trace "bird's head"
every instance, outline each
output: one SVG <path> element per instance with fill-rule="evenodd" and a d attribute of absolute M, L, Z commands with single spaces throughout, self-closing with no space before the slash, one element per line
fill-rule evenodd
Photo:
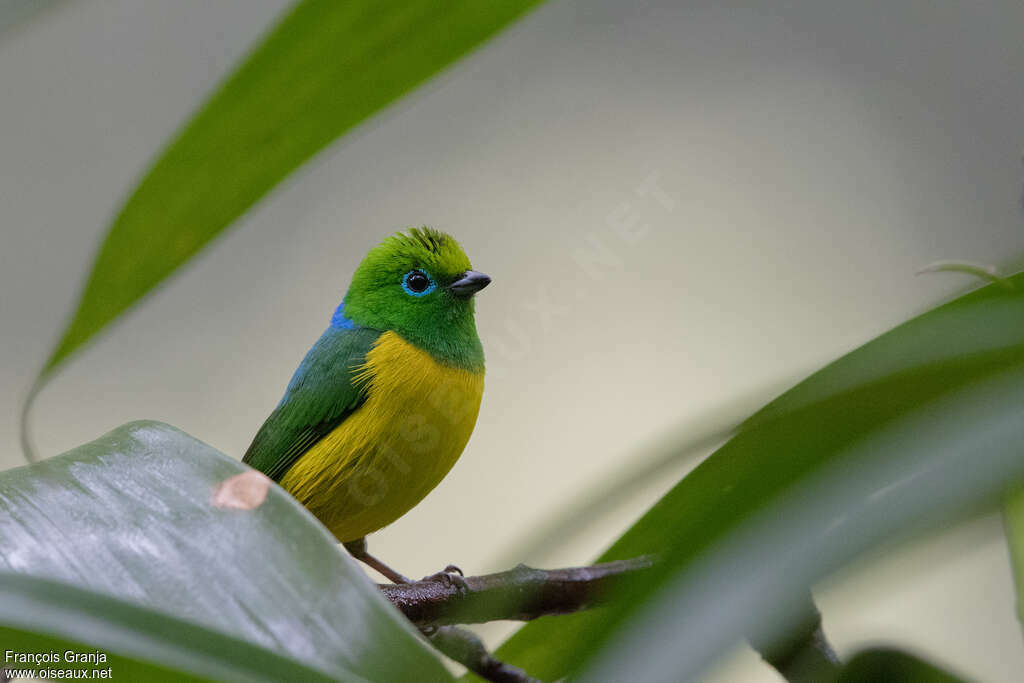
<path fill-rule="evenodd" d="M 430 349 L 473 342 L 479 347 L 473 316 L 473 295 L 491 282 L 488 276 L 473 270 L 466 254 L 454 237 L 424 226 L 393 235 L 371 250 L 357 269 L 343 303 L 343 316 L 360 325 L 382 330 L 393 330 L 408 340 Z"/>

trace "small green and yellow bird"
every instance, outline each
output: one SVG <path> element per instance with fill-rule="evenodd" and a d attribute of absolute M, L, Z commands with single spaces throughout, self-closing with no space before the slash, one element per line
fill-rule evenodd
<path fill-rule="evenodd" d="M 332 317 L 330 325 L 306 355 L 293 376 L 280 403 L 259 430 L 242 460 L 270 477 L 306 506 L 354 556 L 397 583 L 409 581 L 366 552 L 365 536 L 395 521 L 418 503 L 443 479 L 462 453 L 477 420 L 484 386 L 484 355 L 475 324 L 473 295 L 490 283 L 490 277 L 473 270 L 463 250 L 453 237 L 427 227 L 393 235 L 371 250 L 354 273 L 349 289 Z"/>

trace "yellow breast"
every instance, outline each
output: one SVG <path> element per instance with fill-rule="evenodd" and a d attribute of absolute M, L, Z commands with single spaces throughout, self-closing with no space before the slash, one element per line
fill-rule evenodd
<path fill-rule="evenodd" d="M 341 542 L 356 540 L 395 521 L 427 495 L 454 465 L 467 443 L 476 422 L 483 391 L 484 374 L 444 365 L 392 332 L 384 332 L 369 353 L 358 379 L 367 382 L 368 397 L 365 403 L 300 458 L 279 483 L 315 514 Z"/>

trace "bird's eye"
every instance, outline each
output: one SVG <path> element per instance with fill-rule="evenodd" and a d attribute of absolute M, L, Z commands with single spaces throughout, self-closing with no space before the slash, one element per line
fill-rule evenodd
<path fill-rule="evenodd" d="M 434 290 L 436 286 L 432 278 L 421 270 L 413 270 L 405 274 L 402 281 L 402 287 L 407 294 L 418 297 L 425 296 Z"/>

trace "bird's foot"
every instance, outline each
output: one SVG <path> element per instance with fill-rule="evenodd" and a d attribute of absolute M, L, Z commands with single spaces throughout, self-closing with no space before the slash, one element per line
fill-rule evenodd
<path fill-rule="evenodd" d="M 459 567 L 449 564 L 441 571 L 423 578 L 422 581 L 431 581 L 443 583 L 447 586 L 456 588 L 460 594 L 467 592 L 469 588 L 462 571 Z"/>

